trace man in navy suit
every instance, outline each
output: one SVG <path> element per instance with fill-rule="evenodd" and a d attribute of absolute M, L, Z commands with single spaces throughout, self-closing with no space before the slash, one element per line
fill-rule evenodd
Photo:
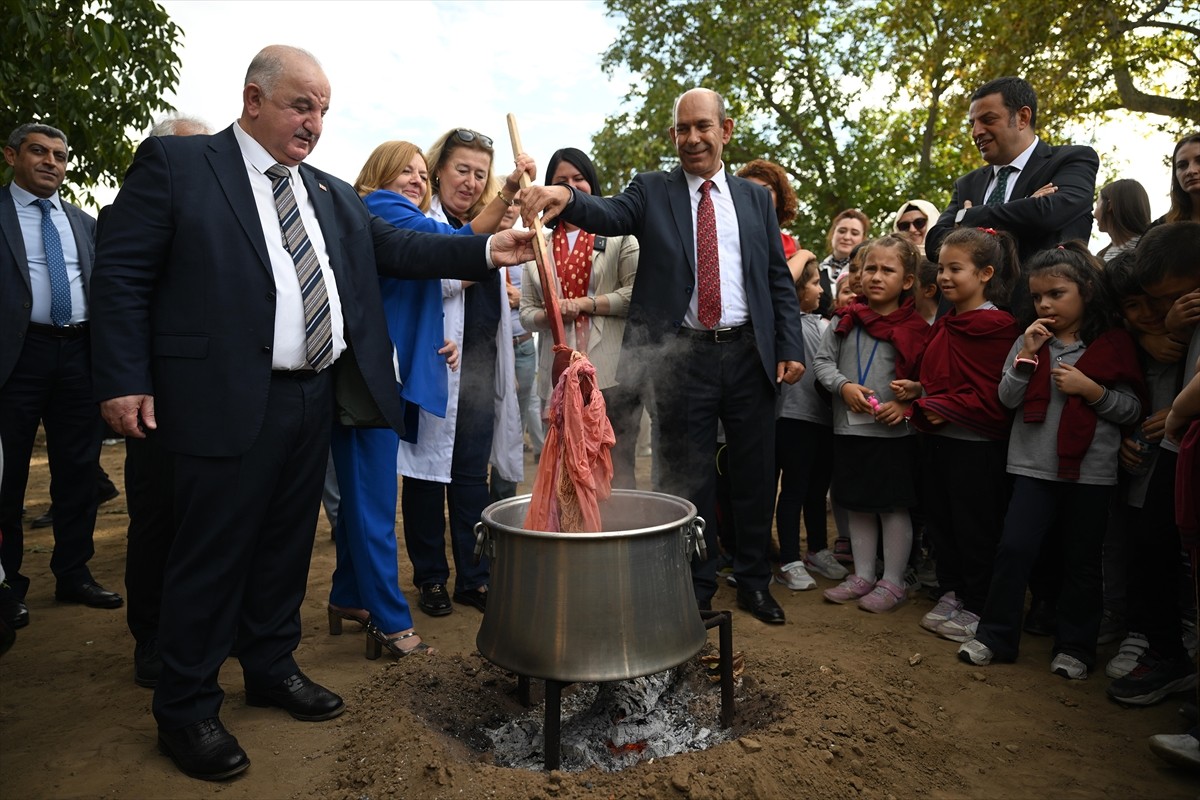
<path fill-rule="evenodd" d="M 301 636 L 300 619 L 335 407 L 350 413 L 341 386 L 358 385 L 357 416 L 403 429 L 403 413 L 376 275 L 484 279 L 490 266 L 520 263 L 532 257 L 528 234 L 509 231 L 492 237 L 445 237 L 399 230 L 371 215 L 348 184 L 302 163 L 319 139 L 331 94 L 329 82 L 313 55 L 295 48 L 271 45 L 253 58 L 246 77 L 239 120 L 213 136 L 150 137 L 142 144 L 109 213 L 98 246 L 93 286 L 95 386 L 105 420 L 125 437 L 156 436 L 173 457 L 176 534 L 164 575 L 158 639 L 162 665 L 153 704 L 161 748 L 186 775 L 214 781 L 246 770 L 250 760 L 217 718 L 224 697 L 216 677 L 237 638 L 248 704 L 280 707 L 301 721 L 335 718 L 345 707 L 340 697 L 304 676 L 292 656 Z"/>
<path fill-rule="evenodd" d="M 708 89 L 692 89 L 677 98 L 671 135 L 682 165 L 673 171 L 639 174 L 619 196 L 599 199 L 564 186 L 534 187 L 521 192 L 522 211 L 529 226 L 544 209 L 547 221 L 558 215 L 596 235 L 637 235 L 643 266 L 635 282 L 618 372 L 620 382 L 636 386 L 648 378 L 653 384 L 664 476 L 661 489 L 691 499 L 705 520 L 716 521 L 714 460 L 719 420 L 724 426 L 729 454 L 736 544 L 733 567 L 739 605 L 767 623 L 784 623 L 784 612 L 768 591 L 772 574 L 768 559 L 774 490 L 774 407 L 778 382 L 796 382 L 804 370 L 799 307 L 784 255 L 773 203 L 766 189 L 729 174 L 721 158 L 735 123 L 726 116 L 723 98 Z M 717 530 L 711 524 L 706 532 L 709 559 L 693 561 L 693 583 L 700 608 L 709 608 L 716 589 Z M 720 290 L 703 289 L 708 273 Z"/>
<path fill-rule="evenodd" d="M 14 629 L 29 623 L 25 599 L 30 579 L 21 573 L 24 550 L 21 514 L 33 445 L 39 422 L 45 427 L 52 484 L 54 550 L 49 563 L 56 579 L 56 599 L 103 608 L 121 607 L 123 598 L 97 584 L 89 571 L 97 506 L 97 469 L 101 439 L 99 412 L 92 394 L 89 291 L 93 264 L 95 220 L 59 196 L 69 154 L 65 133 L 48 125 L 24 124 L 12 132 L 3 151 L 13 171 L 13 184 L 0 188 L 0 432 L 7 469 L 0 484 L 0 531 L 4 532 L 0 555 L 8 580 L 0 592 L 0 612 Z"/>
<path fill-rule="evenodd" d="M 1090 236 L 1098 156 L 1090 146 L 1049 146 L 1034 134 L 1037 120 L 1037 95 L 1029 83 L 1018 77 L 1003 77 L 985 83 L 972 96 L 968 117 L 972 140 L 987 164 L 956 180 L 951 201 L 927 235 L 925 245 L 927 256 L 936 263 L 942 239 L 958 225 L 1005 230 L 1016 239 L 1022 262 L 1035 253 L 1075 238 L 1087 242 Z M 1010 305 L 1021 312 L 1029 297 L 1025 280 L 1019 280 Z"/>

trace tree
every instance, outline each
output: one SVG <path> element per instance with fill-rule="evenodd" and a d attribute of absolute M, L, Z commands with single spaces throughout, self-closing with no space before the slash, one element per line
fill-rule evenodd
<path fill-rule="evenodd" d="M 724 94 L 737 126 L 725 160 L 732 169 L 754 157 L 775 160 L 793 176 L 801 210 L 793 228 L 802 242 L 820 250 L 829 219 L 843 208 L 858 206 L 877 222 L 874 233 L 886 228 L 896 208 L 906 198 L 923 197 L 942 207 L 948 199 L 954 177 L 981 163 L 965 129 L 970 92 L 994 76 L 1022 74 L 1040 91 L 1039 133 L 1051 141 L 1087 116 L 1119 108 L 1158 115 L 1164 128 L 1200 122 L 1200 0 L 1075 0 L 1053 4 L 1031 0 L 933 0 L 921 6 L 889 0 L 741 0 L 735 3 L 718 0 L 606 0 L 610 15 L 625 18 L 618 37 L 603 58 L 608 72 L 623 64 L 639 79 L 626 96 L 625 109 L 610 117 L 592 144 L 597 164 L 610 192 L 618 190 L 638 171 L 673 165 L 673 149 L 666 135 L 673 98 L 686 88 L 703 84 Z"/>
<path fill-rule="evenodd" d="M 71 162 L 62 193 L 90 202 L 92 186 L 117 183 L 132 159 L 135 148 L 128 131 L 148 129 L 156 115 L 172 109 L 162 96 L 177 85 L 180 61 L 175 52 L 182 33 L 160 6 L 148 0 L 4 0 L 4 46 L 0 61 L 0 104 L 9 110 L 9 126 L 2 135 L 25 122 L 42 122 L 63 130 L 69 139 Z M 11 170 L 5 165 L 2 182 L 11 181 Z"/>

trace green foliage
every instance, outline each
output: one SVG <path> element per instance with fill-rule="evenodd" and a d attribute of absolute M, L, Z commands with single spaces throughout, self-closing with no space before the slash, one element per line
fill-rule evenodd
<path fill-rule="evenodd" d="M 98 184 L 116 185 L 133 157 L 134 145 L 127 131 L 148 129 L 156 115 L 172 109 L 162 96 L 177 84 L 180 61 L 175 52 L 182 33 L 160 6 L 148 0 L 3 0 L 3 53 L 0 57 L 0 102 L 8 111 L 7 125 L 0 135 L 6 138 L 12 129 L 26 122 L 41 122 L 62 129 L 68 138 L 71 158 L 63 193 L 86 202 L 91 200 L 91 189 Z M 11 171 L 5 164 L 0 183 L 11 181 Z"/>
<path fill-rule="evenodd" d="M 829 220 L 841 209 L 858 206 L 874 220 L 873 232 L 888 229 L 895 210 L 905 199 L 921 197 L 942 208 L 948 201 L 954 178 L 981 163 L 965 129 L 970 92 L 991 78 L 1014 73 L 1026 77 L 1039 92 L 1039 133 L 1052 142 L 1062 139 L 1062 130 L 1095 114 L 1120 109 L 1159 115 L 1164 127 L 1175 129 L 1200 122 L 1200 0 L 1074 0 L 1062 3 L 1027 0 L 932 0 L 922 5 L 879 0 L 606 0 L 609 15 L 623 19 L 620 35 L 603 57 L 608 72 L 623 64 L 636 77 L 620 112 L 611 116 L 593 142 L 593 153 L 606 193 L 617 192 L 639 171 L 673 167 L 676 162 L 668 134 L 673 100 L 684 89 L 702 85 L 723 93 L 736 126 L 724 159 L 731 170 L 759 156 L 777 162 L 791 174 L 801 205 L 793 230 L 802 243 L 821 251 Z"/>

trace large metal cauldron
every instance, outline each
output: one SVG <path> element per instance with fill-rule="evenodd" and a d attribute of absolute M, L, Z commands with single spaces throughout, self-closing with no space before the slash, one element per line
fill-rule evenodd
<path fill-rule="evenodd" d="M 706 632 L 696 605 L 689 568 L 691 555 L 703 546 L 703 522 L 692 503 L 678 497 L 645 491 L 616 490 L 602 507 L 603 533 L 547 533 L 522 529 L 530 496 L 520 496 L 488 506 L 475 532 L 492 558 L 488 603 L 476 643 L 482 655 L 503 668 L 523 676 L 569 682 L 594 682 L 627 679 L 656 673 L 678 665 L 695 655 L 706 642 Z"/>

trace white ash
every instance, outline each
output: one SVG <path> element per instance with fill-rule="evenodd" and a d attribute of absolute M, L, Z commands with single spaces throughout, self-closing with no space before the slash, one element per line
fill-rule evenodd
<path fill-rule="evenodd" d="M 563 697 L 561 720 L 561 770 L 575 772 L 594 766 L 609 772 L 622 770 L 639 762 L 685 752 L 703 750 L 734 738 L 730 731 L 719 728 L 720 686 L 696 695 L 675 669 L 626 681 L 582 685 Z M 493 761 L 500 766 L 537 770 L 544 768 L 544 703 L 521 716 L 487 733 L 494 745 Z"/>

